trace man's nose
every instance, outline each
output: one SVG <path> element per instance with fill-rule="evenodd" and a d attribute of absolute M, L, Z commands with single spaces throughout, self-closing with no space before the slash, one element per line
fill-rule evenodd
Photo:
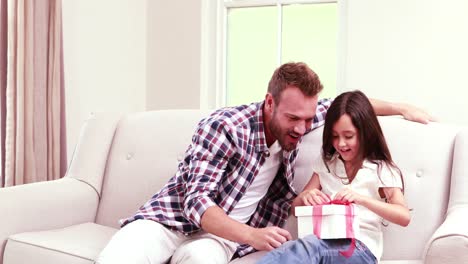
<path fill-rule="evenodd" d="M 299 134 L 303 136 L 306 131 L 306 127 L 305 122 L 301 122 L 297 124 L 294 128 L 294 132 Z"/>

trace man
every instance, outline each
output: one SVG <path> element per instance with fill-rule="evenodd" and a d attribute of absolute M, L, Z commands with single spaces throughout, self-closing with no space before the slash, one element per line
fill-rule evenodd
<path fill-rule="evenodd" d="M 298 145 L 304 134 L 322 124 L 331 100 L 317 100 L 322 87 L 317 75 L 304 63 L 287 63 L 277 69 L 270 80 L 265 101 L 237 107 L 219 109 L 200 122 L 174 177 L 132 217 L 122 220 L 122 226 L 103 251 L 98 260 L 99 264 L 134 263 L 185 263 L 228 263 L 233 256 L 243 256 L 256 250 L 272 250 L 292 238 L 289 232 L 282 228 L 287 218 L 291 202 L 296 196 L 292 188 L 295 161 L 298 153 Z M 393 104 L 373 99 L 373 106 L 378 115 L 402 114 L 406 119 L 427 123 L 430 117 L 424 112 L 409 105 Z"/>

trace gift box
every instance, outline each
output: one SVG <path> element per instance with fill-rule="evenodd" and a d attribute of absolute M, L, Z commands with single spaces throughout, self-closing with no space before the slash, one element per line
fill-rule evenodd
<path fill-rule="evenodd" d="M 358 207 L 354 204 L 335 204 L 327 204 L 315 206 L 299 206 L 295 208 L 295 215 L 298 220 L 298 237 L 301 238 L 314 233 L 318 238 L 325 239 L 348 238 L 354 238 L 359 235 L 359 228 Z"/>

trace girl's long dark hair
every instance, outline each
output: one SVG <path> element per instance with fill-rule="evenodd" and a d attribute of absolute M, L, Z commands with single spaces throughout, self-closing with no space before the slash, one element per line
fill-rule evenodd
<path fill-rule="evenodd" d="M 369 100 L 365 94 L 358 90 L 343 93 L 335 98 L 327 112 L 325 119 L 325 123 L 323 133 L 322 157 L 326 165 L 337 151 L 333 146 L 333 126 L 339 120 L 342 115 L 347 114 L 350 118 L 358 133 L 360 145 L 359 153 L 358 154 L 361 160 L 368 159 L 369 161 L 378 165 L 378 173 L 380 179 L 380 173 L 382 166 L 386 165 L 393 168 L 399 175 L 402 181 L 404 191 L 404 184 L 401 171 L 393 161 L 384 136 L 376 115 L 374 110 Z"/>

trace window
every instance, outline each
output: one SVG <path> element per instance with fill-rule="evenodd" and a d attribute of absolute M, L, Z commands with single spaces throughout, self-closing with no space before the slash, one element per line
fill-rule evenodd
<path fill-rule="evenodd" d="M 244 104 L 263 100 L 267 90 L 268 82 L 274 70 L 283 63 L 291 61 L 304 61 L 319 75 L 325 88 L 319 97 L 333 97 L 337 94 L 338 68 L 345 65 L 338 65 L 338 42 L 339 12 L 338 1 L 300 0 L 218 0 L 217 5 L 218 18 L 216 31 L 218 39 L 218 44 L 216 49 L 216 66 L 210 69 L 216 73 L 214 89 L 216 94 L 216 107 Z M 209 96 L 209 92 L 201 92 Z M 202 90 L 205 86 L 202 81 Z"/>

